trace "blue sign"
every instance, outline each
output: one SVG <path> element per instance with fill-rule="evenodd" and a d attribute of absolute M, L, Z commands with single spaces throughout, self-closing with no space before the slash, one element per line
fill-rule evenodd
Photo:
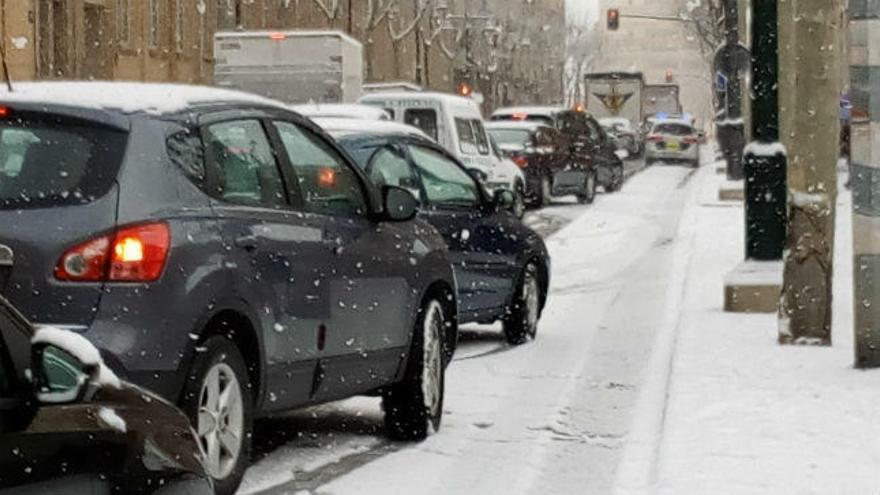
<path fill-rule="evenodd" d="M 716 74 L 716 78 L 715 83 L 717 90 L 722 91 L 727 91 L 729 83 L 729 78 L 719 71 Z"/>

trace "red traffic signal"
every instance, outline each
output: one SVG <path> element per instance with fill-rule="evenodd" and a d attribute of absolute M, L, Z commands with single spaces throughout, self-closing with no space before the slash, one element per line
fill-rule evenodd
<path fill-rule="evenodd" d="M 470 97 L 473 93 L 473 89 L 471 85 L 467 83 L 462 83 L 458 85 L 457 91 L 460 96 L 466 97 Z"/>
<path fill-rule="evenodd" d="M 666 82 L 669 83 L 673 82 L 674 78 L 674 74 L 672 70 L 670 69 L 668 69 L 665 74 Z"/>
<path fill-rule="evenodd" d="M 608 9 L 607 14 L 607 29 L 610 31 L 618 31 L 619 27 L 620 14 L 618 9 Z"/>

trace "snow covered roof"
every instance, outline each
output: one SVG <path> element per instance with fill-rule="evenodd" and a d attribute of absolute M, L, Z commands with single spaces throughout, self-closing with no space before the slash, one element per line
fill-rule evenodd
<path fill-rule="evenodd" d="M 386 134 L 404 134 L 427 138 L 427 135 L 417 128 L 409 125 L 391 121 L 373 121 L 362 119 L 340 118 L 317 118 L 313 121 L 328 133 L 337 138 L 357 134 L 383 135 Z"/>
<path fill-rule="evenodd" d="M 550 116 L 566 110 L 566 107 L 556 106 L 524 106 L 520 107 L 507 107 L 496 110 L 492 115 L 495 116 L 503 116 L 517 114 L 539 115 Z"/>
<path fill-rule="evenodd" d="M 4 86 L 0 91 L 0 103 L 31 103 L 113 110 L 128 114 L 138 113 L 161 114 L 168 114 L 182 111 L 190 107 L 222 102 L 245 103 L 286 108 L 282 103 L 263 97 L 243 92 L 203 86 L 188 85 L 122 82 L 21 82 L 13 84 L 13 91 L 9 92 Z"/>
<path fill-rule="evenodd" d="M 272 39 L 273 36 L 283 35 L 282 40 L 289 38 L 323 37 L 338 38 L 354 45 L 363 46 L 360 42 L 343 31 L 333 30 L 248 30 L 246 31 L 221 31 L 214 34 L 216 39 L 255 38 L 261 38 Z"/>
<path fill-rule="evenodd" d="M 369 94 L 362 96 L 359 102 L 402 100 L 417 100 L 421 101 L 428 100 L 433 100 L 457 104 L 478 105 L 476 101 L 472 99 L 453 94 L 437 92 L 396 91 L 384 91 Z"/>
<path fill-rule="evenodd" d="M 545 123 L 533 121 L 525 121 L 512 120 L 508 121 L 492 121 L 485 124 L 487 130 L 505 129 L 508 130 L 519 130 L 532 131 L 540 127 L 549 127 Z"/>
<path fill-rule="evenodd" d="M 307 104 L 303 105 L 295 105 L 289 108 L 303 115 L 314 118 L 346 118 L 366 120 L 391 120 L 390 115 L 383 109 L 373 105 L 351 104 Z"/>

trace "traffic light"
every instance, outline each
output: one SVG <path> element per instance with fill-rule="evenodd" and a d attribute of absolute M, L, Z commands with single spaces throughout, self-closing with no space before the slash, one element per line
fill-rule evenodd
<path fill-rule="evenodd" d="M 610 31 L 617 31 L 619 28 L 619 24 L 620 14 L 618 9 L 609 9 L 607 12 L 607 29 Z"/>
<path fill-rule="evenodd" d="M 458 87 L 457 91 L 460 96 L 466 97 L 470 97 L 473 93 L 473 89 L 471 85 L 467 83 L 461 83 Z"/>
<path fill-rule="evenodd" d="M 668 83 L 672 83 L 674 78 L 674 74 L 672 70 L 670 69 L 669 68 L 666 72 L 665 76 L 667 84 Z"/>

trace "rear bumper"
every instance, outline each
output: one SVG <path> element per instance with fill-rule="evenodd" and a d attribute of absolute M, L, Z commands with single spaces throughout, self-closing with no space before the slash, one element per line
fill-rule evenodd
<path fill-rule="evenodd" d="M 662 160 L 669 160 L 694 161 L 698 159 L 699 155 L 698 146 L 692 146 L 686 150 L 671 151 L 669 150 L 658 150 L 655 146 L 651 146 L 646 149 L 645 155 L 647 159 Z"/>

